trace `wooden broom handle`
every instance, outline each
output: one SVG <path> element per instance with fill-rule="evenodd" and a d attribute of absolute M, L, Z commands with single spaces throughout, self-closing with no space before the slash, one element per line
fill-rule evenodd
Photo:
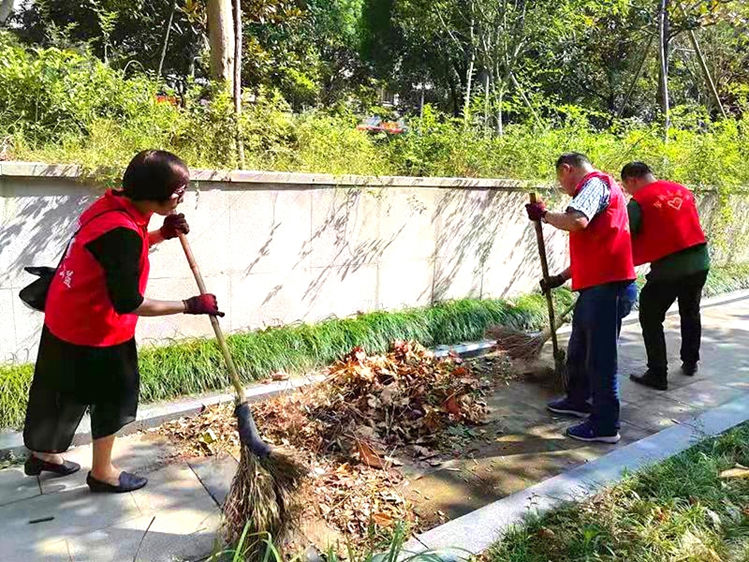
<path fill-rule="evenodd" d="M 209 317 L 220 349 L 224 357 L 231 380 L 233 386 L 236 392 L 237 403 L 243 403 L 246 399 L 246 395 L 220 325 L 217 316 L 210 315 Z M 179 239 L 201 295 L 207 294 L 206 287 L 189 243 L 186 237 L 183 233 L 179 233 Z"/>
<path fill-rule="evenodd" d="M 534 225 L 544 281 L 548 284 L 549 278 L 549 271 L 542 226 L 541 221 L 533 221 Z M 552 295 L 550 290 L 545 292 L 547 302 L 553 352 L 555 360 L 558 356 L 559 348 L 556 333 L 556 327 L 555 314 Z M 537 201 L 536 192 L 530 192 L 530 203 L 534 205 Z"/>

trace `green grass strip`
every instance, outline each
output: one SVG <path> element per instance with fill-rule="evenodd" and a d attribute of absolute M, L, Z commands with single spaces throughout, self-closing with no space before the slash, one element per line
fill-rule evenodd
<path fill-rule="evenodd" d="M 488 325 L 503 324 L 525 330 L 541 328 L 546 322 L 546 307 L 544 298 L 539 294 L 523 295 L 513 301 L 468 299 L 445 302 L 431 307 L 409 309 L 393 312 L 376 311 L 350 318 L 326 320 L 315 324 L 302 323 L 231 335 L 228 342 L 241 376 L 247 382 L 263 378 L 276 371 L 299 372 L 329 364 L 356 346 L 361 346 L 369 352 L 385 352 L 393 339 L 414 339 L 427 346 L 456 343 L 480 339 Z M 212 339 L 180 340 L 166 346 L 146 346 L 140 349 L 141 401 L 147 403 L 223 389 L 228 386 L 228 379 L 220 353 Z M 16 428 L 22 426 L 33 365 L 0 365 L 0 428 Z M 712 270 L 704 293 L 711 295 L 749 287 L 749 263 Z M 559 308 L 568 305 L 573 297 L 569 291 L 563 290 L 557 294 Z"/>
<path fill-rule="evenodd" d="M 572 504 L 530 520 L 512 531 L 489 551 L 486 559 L 492 562 L 564 562 L 579 560 L 657 562 L 668 561 L 749 561 L 749 480 L 741 478 L 720 479 L 720 473 L 737 465 L 749 466 L 749 422 L 715 438 L 709 439 L 670 459 L 634 475 L 581 504 Z"/>
<path fill-rule="evenodd" d="M 248 382 L 266 377 L 275 371 L 300 372 L 331 363 L 358 345 L 370 352 L 382 352 L 387 350 L 391 342 L 398 339 L 416 340 L 427 346 L 455 343 L 480 339 L 488 325 L 501 323 L 525 330 L 541 327 L 546 320 L 546 304 L 540 294 L 519 297 L 514 303 L 500 300 L 456 300 L 425 308 L 416 308 L 395 312 L 378 311 L 343 319 L 332 319 L 313 324 L 302 323 L 231 335 L 227 339 L 233 357 L 244 381 Z M 141 375 L 141 402 L 146 403 L 222 389 L 228 387 L 228 378 L 223 361 L 214 339 L 183 340 L 164 346 L 144 346 L 138 355 Z M 18 428 L 23 422 L 29 386 L 33 373 L 33 365 L 0 365 L 0 428 Z M 573 298 L 569 291 L 560 291 L 557 296 L 560 307 L 569 304 Z"/>

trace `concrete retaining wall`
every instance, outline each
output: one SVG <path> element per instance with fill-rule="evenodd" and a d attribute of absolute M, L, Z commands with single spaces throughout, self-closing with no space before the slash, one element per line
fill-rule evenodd
<path fill-rule="evenodd" d="M 539 267 L 534 233 L 524 214 L 525 190 L 535 186 L 509 180 L 480 180 L 441 178 L 374 178 L 250 172 L 195 171 L 193 184 L 182 207 L 191 225 L 190 239 L 207 284 L 227 314 L 223 324 L 232 331 L 300 321 L 314 321 L 335 315 L 341 317 L 363 311 L 423 305 L 451 298 L 474 297 L 506 297 L 534 289 Z M 86 184 L 77 167 L 10 162 L 0 164 L 0 360 L 33 361 L 43 316 L 27 309 L 18 298 L 18 291 L 33 279 L 22 270 L 25 265 L 55 265 L 79 214 L 102 192 Z M 151 256 L 152 272 L 147 295 L 152 298 L 181 299 L 197 293 L 178 241 L 171 241 L 155 249 Z M 141 319 L 138 338 L 142 341 L 210 335 L 210 326 L 205 318 L 178 316 L 160 319 Z M 547 246 L 553 271 L 564 266 L 566 259 L 566 237 L 547 228 Z M 713 213 L 714 200 L 704 198 L 708 224 Z M 155 216 L 152 228 L 158 228 L 161 219 Z"/>

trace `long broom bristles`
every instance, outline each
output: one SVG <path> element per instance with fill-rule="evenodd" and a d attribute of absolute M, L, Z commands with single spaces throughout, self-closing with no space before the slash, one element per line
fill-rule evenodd
<path fill-rule="evenodd" d="M 307 468 L 295 459 L 275 450 L 268 457 L 259 457 L 251 452 L 247 446 L 242 446 L 239 466 L 224 505 L 224 536 L 228 544 L 236 545 L 247 527 L 247 537 L 253 537 L 255 542 L 247 547 L 243 555 L 243 559 L 249 561 L 259 560 L 265 550 L 263 539 L 270 538 L 279 542 L 286 537 L 299 511 L 299 501 L 297 493 L 303 479 L 308 473 Z"/>
<path fill-rule="evenodd" d="M 487 328 L 486 335 L 488 338 L 496 340 L 495 348 L 505 353 L 512 359 L 530 361 L 535 359 L 539 356 L 544 344 L 549 340 L 551 336 L 550 331 L 546 330 L 537 336 L 532 336 L 505 326 L 498 325 Z"/>
<path fill-rule="evenodd" d="M 548 328 L 544 329 L 539 335 L 532 336 L 506 326 L 496 325 L 488 328 L 485 333 L 487 338 L 496 340 L 495 348 L 505 353 L 512 359 L 527 361 L 532 361 L 538 358 L 545 343 L 551 339 L 551 330 Z M 555 329 L 558 330 L 565 322 L 568 315 L 574 307 L 570 307 L 557 318 L 555 324 Z"/>

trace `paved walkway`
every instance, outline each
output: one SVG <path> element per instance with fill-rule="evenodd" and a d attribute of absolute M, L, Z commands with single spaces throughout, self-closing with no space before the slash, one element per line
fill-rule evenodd
<path fill-rule="evenodd" d="M 3 562 L 40 561 L 134 561 L 166 561 L 199 559 L 211 553 L 220 520 L 219 508 L 234 469 L 233 459 L 209 460 L 189 464 L 177 458 L 170 444 L 159 437 L 139 435 L 119 440 L 116 449 L 117 463 L 124 468 L 149 475 L 149 486 L 131 494 L 91 496 L 84 483 L 90 460 L 90 447 L 78 447 L 67 456 L 83 465 L 83 471 L 64 479 L 25 477 L 18 466 L 0 471 L 0 550 Z M 543 410 L 545 399 L 555 394 L 547 381 L 516 382 L 498 392 L 491 401 L 492 421 L 485 429 L 496 435 L 470 453 L 471 459 L 447 463 L 410 481 L 416 508 L 453 518 L 612 451 L 616 446 L 586 445 L 566 439 L 560 434 L 569 421 L 552 416 Z M 671 391 L 654 392 L 632 384 L 627 378 L 630 373 L 644 371 L 645 359 L 637 323 L 626 325 L 622 336 L 621 385 L 623 404 L 622 444 L 632 442 L 749 392 L 749 296 L 704 309 L 704 348 L 700 374 L 692 379 L 678 374 L 678 317 L 669 317 L 669 355 L 672 360 Z M 54 519 L 33 524 L 29 521 L 49 517 Z"/>
<path fill-rule="evenodd" d="M 620 346 L 620 386 L 622 401 L 622 439 L 618 445 L 586 444 L 564 437 L 563 432 L 574 420 L 554 415 L 545 410 L 545 401 L 559 395 L 558 383 L 552 379 L 531 378 L 514 382 L 489 399 L 490 423 L 482 428 L 487 438 L 467 447 L 463 459 L 450 461 L 426 473 L 413 469 L 409 495 L 421 517 L 433 525 L 445 519 L 453 519 L 594 459 L 736 398 L 749 391 L 749 294 L 738 299 L 703 309 L 703 345 L 700 371 L 694 378 L 679 374 L 679 315 L 670 315 L 666 322 L 670 369 L 669 381 L 670 389 L 666 392 L 655 391 L 633 383 L 628 378 L 631 373 L 643 373 L 646 368 L 646 359 L 635 311 L 624 326 Z M 546 348 L 547 362 L 551 364 L 551 352 Z"/>

